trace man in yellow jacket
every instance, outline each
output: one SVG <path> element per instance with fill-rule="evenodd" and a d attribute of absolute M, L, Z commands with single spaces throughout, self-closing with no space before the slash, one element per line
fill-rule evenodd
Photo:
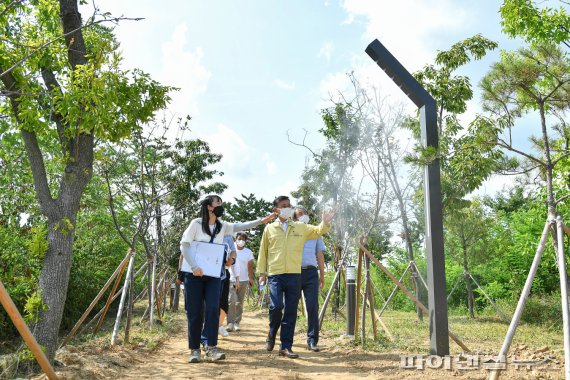
<path fill-rule="evenodd" d="M 321 223 L 317 226 L 309 225 L 291 220 L 294 212 L 291 207 L 290 200 L 287 196 L 279 196 L 274 201 L 274 205 L 279 211 L 279 219 L 266 226 L 262 236 L 258 259 L 258 264 L 257 268 L 260 275 L 260 283 L 267 282 L 270 292 L 269 323 L 269 331 L 266 343 L 266 349 L 272 352 L 278 330 L 281 329 L 280 337 L 281 343 L 279 355 L 295 359 L 299 356 L 292 351 L 293 339 L 297 315 L 297 309 L 301 291 L 301 265 L 302 253 L 305 241 L 318 238 L 330 230 L 330 225 L 333 215 L 332 210 L 323 214 Z"/>

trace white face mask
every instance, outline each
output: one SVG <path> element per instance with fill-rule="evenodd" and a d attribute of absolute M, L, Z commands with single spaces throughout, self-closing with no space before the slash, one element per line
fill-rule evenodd
<path fill-rule="evenodd" d="M 294 209 L 292 208 L 281 208 L 280 210 L 280 214 L 279 216 L 284 219 L 290 219 L 293 217 L 294 213 Z"/>
<path fill-rule="evenodd" d="M 236 244 L 239 248 L 243 248 L 245 245 L 245 241 L 243 240 L 238 240 L 237 239 Z"/>
<path fill-rule="evenodd" d="M 300 222 L 306 224 L 309 222 L 309 218 L 310 219 L 308 215 L 303 215 L 298 218 L 299 223 Z"/>

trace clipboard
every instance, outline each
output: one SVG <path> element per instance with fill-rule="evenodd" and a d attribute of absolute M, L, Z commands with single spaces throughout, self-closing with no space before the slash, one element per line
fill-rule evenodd
<path fill-rule="evenodd" d="M 210 243 L 206 242 L 194 241 L 190 243 L 190 253 L 195 259 L 197 264 L 202 270 L 205 276 L 221 278 L 222 268 L 224 264 L 224 260 L 225 245 L 223 244 Z"/>

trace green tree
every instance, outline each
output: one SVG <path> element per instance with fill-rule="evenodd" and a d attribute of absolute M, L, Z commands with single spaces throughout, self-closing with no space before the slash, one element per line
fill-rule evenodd
<path fill-rule="evenodd" d="M 445 222 L 446 228 L 445 240 L 446 252 L 446 256 L 453 259 L 457 263 L 463 267 L 464 282 L 465 282 L 467 294 L 467 303 L 469 311 L 471 317 L 474 318 L 474 300 L 475 300 L 470 277 L 470 268 L 486 260 L 489 253 L 488 247 L 489 243 L 490 227 L 493 221 L 485 215 L 481 202 L 478 200 L 473 200 L 469 206 L 448 214 Z"/>
<path fill-rule="evenodd" d="M 491 297 L 514 299 L 518 298 L 528 275 L 528 269 L 531 265 L 536 251 L 536 241 L 542 232 L 544 220 L 544 203 L 539 199 L 544 197 L 533 195 L 523 196 L 515 187 L 515 191 L 509 191 L 505 194 L 498 194 L 493 202 L 484 201 L 492 206 L 494 222 L 490 224 L 490 242 L 488 246 L 488 260 L 478 266 L 478 272 L 490 293 Z M 559 289 L 559 282 L 555 260 L 542 260 L 533 283 L 532 294 L 541 295 L 549 294 Z M 546 245 L 545 256 L 554 255 L 554 249 L 552 245 Z M 565 211 L 567 207 L 563 206 L 561 211 Z M 515 206 L 524 203 L 522 207 Z M 540 191 L 544 194 L 544 188 Z"/>
<path fill-rule="evenodd" d="M 457 70 L 468 63 L 473 59 L 480 59 L 485 56 L 488 51 L 496 48 L 498 44 L 479 35 L 472 37 L 456 43 L 449 50 L 440 52 L 436 56 L 435 65 L 428 65 L 418 72 L 414 73 L 415 77 L 433 97 L 437 102 L 439 141 L 437 153 L 431 149 L 425 149 L 418 143 L 415 149 L 416 153 L 407 159 L 418 164 L 423 164 L 437 156 L 440 160 L 441 170 L 441 181 L 442 203 L 445 212 L 466 206 L 464 197 L 479 187 L 484 180 L 496 169 L 497 162 L 501 157 L 500 151 L 477 145 L 477 139 L 473 134 L 465 133 L 467 126 L 461 123 L 459 116 L 467 110 L 467 102 L 473 98 L 473 92 L 471 83 L 468 77 L 456 74 Z M 416 118 L 410 125 L 418 141 L 420 137 L 419 122 Z"/>
<path fill-rule="evenodd" d="M 78 9 L 78 0 L 48 0 L 40 2 L 9 2 L 0 14 L 0 25 L 4 31 L 3 38 L 0 42 L 0 78 L 5 96 L 0 101 L 3 113 L 10 116 L 8 122 L 13 130 L 18 130 L 24 142 L 33 177 L 34 188 L 41 212 L 47 223 L 47 239 L 48 245 L 39 280 L 39 290 L 45 307 L 34 330 L 36 338 L 45 348 L 49 359 L 53 360 L 67 292 L 77 220 L 82 195 L 93 174 L 94 148 L 100 141 L 119 141 L 153 118 L 154 112 L 167 104 L 169 88 L 162 86 L 140 71 L 125 71 L 119 68 L 120 60 L 118 45 L 110 29 L 93 19 L 84 24 Z M 56 155 L 46 154 L 46 150 L 54 146 L 59 147 Z M 49 160 L 58 170 L 47 172 Z"/>
<path fill-rule="evenodd" d="M 243 222 L 257 219 L 266 216 L 273 211 L 273 203 L 265 200 L 261 198 L 259 199 L 253 194 L 246 195 L 242 194 L 240 198 L 234 198 L 234 202 L 224 202 L 226 210 L 224 218 L 231 222 Z M 246 231 L 248 235 L 247 247 L 252 250 L 256 258 L 259 250 L 260 241 L 265 225 L 261 224 L 253 229 Z"/>
<path fill-rule="evenodd" d="M 329 204 L 335 211 L 335 222 L 333 226 L 333 234 L 335 242 L 335 247 L 341 245 L 345 235 L 356 236 L 355 228 L 362 228 L 360 224 L 355 223 L 355 218 L 360 212 L 354 195 L 355 191 L 353 185 L 352 171 L 358 160 L 357 153 L 360 141 L 360 119 L 349 104 L 337 103 L 332 107 L 322 110 L 323 127 L 319 131 L 326 139 L 326 146 L 319 154 L 304 146 L 312 152 L 314 162 L 303 170 L 302 179 L 302 186 L 298 189 L 297 193 L 302 195 L 305 203 L 311 203 L 315 200 L 310 197 L 315 197 L 319 200 L 319 204 L 315 211 L 320 212 L 324 205 Z"/>
<path fill-rule="evenodd" d="M 528 0 L 504 0 L 500 8 L 501 18 L 501 23 L 503 31 L 512 37 L 521 37 L 530 43 L 543 42 L 561 43 L 570 48 L 570 14 L 568 14 L 568 10 L 564 4 L 568 5 L 568 2 L 561 0 L 556 1 L 548 0 L 539 2 Z M 553 2 L 561 5 L 557 8 L 547 6 Z"/>
<path fill-rule="evenodd" d="M 544 44 L 520 49 L 514 52 L 502 52 L 500 61 L 494 64 L 489 73 L 480 81 L 483 92 L 483 106 L 488 115 L 479 117 L 473 125 L 483 144 L 496 147 L 519 155 L 523 159 L 518 161 L 515 169 L 525 171 L 538 170 L 545 182 L 546 201 L 549 218 L 554 218 L 557 204 L 565 198 L 565 192 L 556 194 L 553 179 L 555 166 L 570 155 L 567 144 L 556 144 L 552 138 L 556 136 L 564 141 L 570 133 L 562 115 L 570 109 L 570 58 L 555 45 Z M 540 135 L 531 137 L 532 151 L 517 147 L 513 140 L 513 130 L 522 117 L 532 113 L 538 114 Z"/>

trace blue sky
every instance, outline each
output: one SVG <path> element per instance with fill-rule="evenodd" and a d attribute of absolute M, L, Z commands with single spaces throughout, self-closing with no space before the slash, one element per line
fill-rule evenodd
<path fill-rule="evenodd" d="M 307 158 L 306 150 L 288 143 L 287 134 L 299 142 L 308 130 L 306 143 L 316 150 L 322 148 L 323 140 L 317 133 L 321 126 L 320 109 L 330 105 L 329 96 L 348 87 L 346 73 L 354 70 L 361 81 L 379 86 L 393 101 L 405 101 L 412 106 L 364 52 L 367 45 L 376 37 L 412 72 L 431 62 L 438 50 L 445 50 L 457 41 L 479 33 L 499 42 L 502 49 L 519 48 L 520 43 L 501 35 L 498 12 L 500 1 L 482 0 L 477 2 L 460 0 L 303 0 L 280 1 L 274 0 L 206 1 L 184 0 L 95 0 L 101 11 L 128 17 L 144 17 L 142 21 L 122 21 L 115 30 L 122 47 L 125 68 L 140 68 L 161 82 L 181 88 L 174 96 L 167 115 L 192 116 L 190 138 L 199 137 L 209 142 L 213 150 L 225 155 L 218 169 L 226 172 L 221 180 L 230 186 L 223 196 L 227 201 L 242 193 L 253 193 L 268 200 L 296 189 Z M 462 72 L 471 76 L 474 86 L 498 57 L 498 50 L 481 61 L 469 65 Z M 495 191 L 503 183 L 496 179 L 483 190 Z M 466 118 L 474 115 L 479 109 L 475 98 Z M 91 4 L 82 7 L 83 17 L 89 16 L 94 8 Z"/>

